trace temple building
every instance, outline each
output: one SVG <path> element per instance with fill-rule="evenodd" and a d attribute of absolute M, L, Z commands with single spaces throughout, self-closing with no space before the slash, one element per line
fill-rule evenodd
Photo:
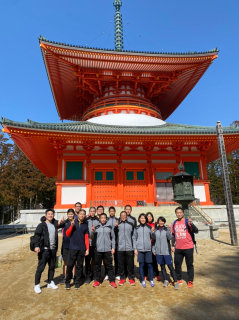
<path fill-rule="evenodd" d="M 195 197 L 199 199 L 201 205 L 210 205 L 209 181 L 207 175 L 207 164 L 219 157 L 218 150 L 216 128 L 167 123 L 167 119 L 186 97 L 218 55 L 218 50 L 195 53 L 163 53 L 127 51 L 123 50 L 122 19 L 120 12 L 121 1 L 116 0 L 114 4 L 116 8 L 115 21 L 115 50 L 88 48 L 52 42 L 40 36 L 40 47 L 59 118 L 72 121 L 61 123 L 40 123 L 29 120 L 25 122 L 17 122 L 2 118 L 3 131 L 8 133 L 14 141 L 39 170 L 49 177 L 57 177 L 56 187 L 57 191 L 55 208 L 70 208 L 77 201 L 82 202 L 84 208 L 101 204 L 119 206 L 131 203 L 132 206 L 170 204 L 173 198 L 171 181 L 167 178 L 178 172 L 178 165 L 182 161 L 186 171 L 194 176 L 194 185 Z M 224 136 L 227 153 L 239 148 L 239 128 L 235 125 L 224 127 Z"/>

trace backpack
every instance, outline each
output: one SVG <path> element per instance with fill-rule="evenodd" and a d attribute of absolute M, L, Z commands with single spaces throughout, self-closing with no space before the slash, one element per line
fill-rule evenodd
<path fill-rule="evenodd" d="M 197 251 L 197 247 L 196 243 L 195 236 L 194 232 L 191 231 L 188 224 L 188 220 L 186 217 L 185 222 L 185 224 L 186 228 L 191 236 L 193 243 L 194 244 L 196 253 L 198 253 Z M 175 235 L 175 225 L 177 221 L 176 219 L 173 223 L 172 228 L 173 226 L 173 232 Z"/>
<path fill-rule="evenodd" d="M 30 250 L 33 251 L 35 250 L 35 247 L 36 239 L 34 235 L 30 237 Z"/>

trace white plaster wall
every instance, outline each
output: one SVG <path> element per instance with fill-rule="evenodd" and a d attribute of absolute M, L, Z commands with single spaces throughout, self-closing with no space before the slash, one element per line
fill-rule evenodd
<path fill-rule="evenodd" d="M 157 118 L 141 114 L 108 114 L 110 115 L 105 115 L 92 118 L 86 121 L 99 124 L 113 125 L 122 126 L 157 126 L 165 124 L 165 122 L 164 121 Z"/>
<path fill-rule="evenodd" d="M 206 196 L 205 191 L 204 184 L 200 185 L 194 185 L 194 192 L 195 198 L 200 199 L 200 202 L 206 202 Z"/>
<path fill-rule="evenodd" d="M 86 202 L 86 186 L 62 186 L 61 203 L 62 204 L 73 204 L 79 201 L 80 202 L 83 204 L 87 203 Z"/>

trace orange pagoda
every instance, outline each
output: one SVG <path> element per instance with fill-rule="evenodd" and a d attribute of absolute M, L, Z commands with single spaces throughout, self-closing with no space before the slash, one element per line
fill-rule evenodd
<path fill-rule="evenodd" d="M 218 54 L 218 50 L 196 53 L 164 53 L 123 51 L 122 20 L 120 11 L 121 1 L 115 0 L 115 50 L 98 49 L 81 47 L 52 42 L 40 37 L 40 46 L 55 103 L 60 119 L 72 120 L 72 122 L 58 123 L 40 123 L 29 120 L 25 122 L 17 122 L 2 118 L 2 126 L 20 148 L 39 170 L 49 177 L 57 177 L 57 192 L 55 208 L 70 208 L 77 201 L 81 201 L 84 207 L 101 204 L 106 206 L 139 205 L 155 205 L 172 203 L 173 194 L 171 182 L 167 178 L 178 172 L 178 165 L 182 161 L 187 172 L 194 175 L 194 187 L 195 197 L 199 199 L 201 205 L 211 205 L 206 165 L 219 157 L 215 127 L 206 127 L 167 123 L 165 121 L 179 105 L 193 88 Z M 227 153 L 239 148 L 239 128 L 236 126 L 224 127 L 224 136 Z"/>

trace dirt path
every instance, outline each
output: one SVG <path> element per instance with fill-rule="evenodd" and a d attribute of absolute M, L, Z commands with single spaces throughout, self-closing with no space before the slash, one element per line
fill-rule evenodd
<path fill-rule="evenodd" d="M 0 239 L 0 256 L 8 254 L 10 252 L 17 250 L 22 249 L 28 245 L 29 245 L 29 239 L 31 235 L 32 234 L 26 234 L 24 235 L 20 235 L 12 236 L 2 235 Z"/>
<path fill-rule="evenodd" d="M 202 240 L 198 241 L 198 255 L 195 255 L 195 285 L 193 289 L 188 289 L 185 282 L 177 292 L 173 287 L 163 288 L 161 283 L 157 283 L 155 287 L 143 289 L 138 280 L 135 288 L 127 284 L 116 289 L 110 288 L 106 282 L 100 288 L 94 288 L 90 285 L 83 285 L 77 292 L 73 288 L 66 292 L 63 285 L 59 285 L 59 289 L 54 291 L 44 287 L 40 295 L 33 294 L 34 274 L 37 263 L 36 255 L 29 251 L 28 240 L 26 246 L 20 246 L 14 251 L 0 256 L 0 277 L 1 281 L 0 290 L 0 319 L 14 320 L 18 319 L 31 320 L 55 319 L 59 320 L 84 319 L 120 319 L 138 319 L 158 319 L 162 320 L 197 319 L 224 320 L 239 319 L 239 248 L 229 246 L 229 232 L 221 231 L 220 241 Z M 61 269 L 56 269 L 56 283 L 61 273 Z M 42 286 L 47 276 L 45 271 L 42 278 Z"/>

